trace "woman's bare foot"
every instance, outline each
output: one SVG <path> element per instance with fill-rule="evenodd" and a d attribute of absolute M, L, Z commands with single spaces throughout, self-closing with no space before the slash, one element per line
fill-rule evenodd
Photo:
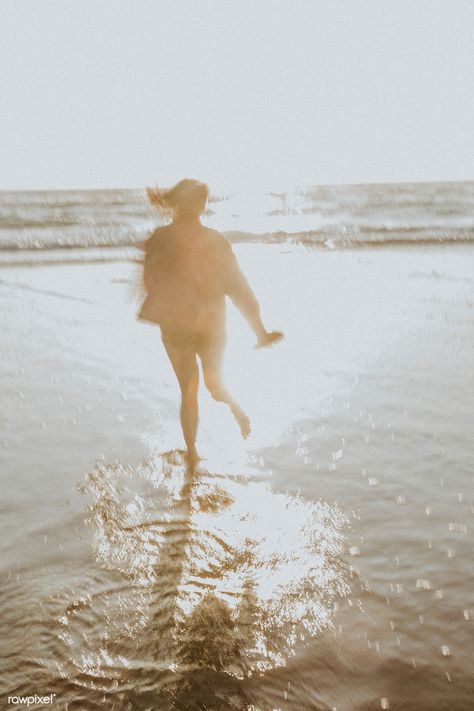
<path fill-rule="evenodd" d="M 284 338 L 284 334 L 280 331 L 274 331 L 270 332 L 267 332 L 258 338 L 256 346 L 257 349 L 270 346 L 280 341 Z"/>
<path fill-rule="evenodd" d="M 240 428 L 241 434 L 244 439 L 247 439 L 251 432 L 251 426 L 250 421 L 247 415 L 243 414 L 242 416 L 237 419 Z"/>
<path fill-rule="evenodd" d="M 247 415 L 238 406 L 234 405 L 231 408 L 233 414 L 240 428 L 241 434 L 244 439 L 247 439 L 251 431 L 251 426 L 250 421 Z"/>

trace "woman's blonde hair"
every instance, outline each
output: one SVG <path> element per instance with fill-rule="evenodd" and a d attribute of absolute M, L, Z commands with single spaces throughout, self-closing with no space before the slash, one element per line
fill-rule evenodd
<path fill-rule="evenodd" d="M 207 185 L 199 181 L 190 179 L 184 179 L 170 189 L 164 190 L 157 188 L 147 188 L 147 193 L 150 204 L 161 211 L 173 217 L 177 215 L 200 215 L 204 212 L 209 194 L 209 190 Z"/>

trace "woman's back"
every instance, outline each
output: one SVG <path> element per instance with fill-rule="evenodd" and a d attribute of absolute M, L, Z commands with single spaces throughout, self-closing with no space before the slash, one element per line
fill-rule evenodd
<path fill-rule="evenodd" d="M 148 296 L 140 315 L 144 319 L 159 323 L 162 327 L 188 333 L 202 330 L 223 321 L 229 271 L 232 267 L 233 255 L 229 244 L 221 234 L 198 223 L 175 222 L 165 227 L 158 228 L 148 240 L 145 247 L 144 282 Z"/>

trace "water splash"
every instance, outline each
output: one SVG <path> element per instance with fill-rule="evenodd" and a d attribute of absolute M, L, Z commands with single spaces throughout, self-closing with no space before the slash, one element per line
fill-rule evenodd
<path fill-rule="evenodd" d="M 196 699 L 207 693 L 207 708 L 220 708 L 212 698 L 230 698 L 239 690 L 240 708 L 249 708 L 241 685 L 245 679 L 285 664 L 303 643 L 330 624 L 336 600 L 349 592 L 349 578 L 340 557 L 344 539 L 345 515 L 335 506 L 274 492 L 268 484 L 237 476 L 201 472 L 192 478 L 186 475 L 181 452 L 171 452 L 135 467 L 118 464 L 100 465 L 84 479 L 79 489 L 92 498 L 88 523 L 94 534 L 94 555 L 101 572 L 94 591 L 67 606 L 60 615 L 60 639 L 68 648 L 69 668 L 62 673 L 92 688 L 124 693 L 140 680 L 140 687 L 173 700 L 174 708 L 185 708 L 183 699 Z"/>

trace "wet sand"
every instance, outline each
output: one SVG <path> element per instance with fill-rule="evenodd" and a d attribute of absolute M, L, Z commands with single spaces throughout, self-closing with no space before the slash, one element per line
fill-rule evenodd
<path fill-rule="evenodd" d="M 60 709 L 329 709 L 470 709 L 474 706 L 472 560 L 473 483 L 472 458 L 474 319 L 474 248 L 467 246 L 388 248 L 325 252 L 293 246 L 241 245 L 235 249 L 261 301 L 268 326 L 285 330 L 285 342 L 269 351 L 253 351 L 253 338 L 235 311 L 230 310 L 227 381 L 252 418 L 253 436 L 244 444 L 229 413 L 202 393 L 200 451 L 204 459 L 200 477 L 187 481 L 179 453 L 165 454 L 182 446 L 178 422 L 178 392 L 156 328 L 135 321 L 138 304 L 136 265 L 128 262 L 2 268 L 0 274 L 2 348 L 0 460 L 2 475 L 0 633 L 2 704 L 8 694 L 53 694 Z"/>

